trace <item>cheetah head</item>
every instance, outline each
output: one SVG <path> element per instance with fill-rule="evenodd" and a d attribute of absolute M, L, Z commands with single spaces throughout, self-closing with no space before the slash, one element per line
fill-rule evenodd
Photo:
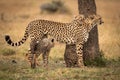
<path fill-rule="evenodd" d="M 99 24 L 100 26 L 103 22 L 104 23 L 100 15 L 91 15 L 89 16 L 85 19 L 87 23 L 94 27 L 95 26 Z"/>
<path fill-rule="evenodd" d="M 86 25 L 87 31 L 90 32 L 94 26 L 95 27 L 97 25 L 101 25 L 103 23 L 102 19 L 100 15 L 90 15 L 86 17 L 85 16 L 84 22 Z"/>
<path fill-rule="evenodd" d="M 45 50 L 49 50 L 54 47 L 55 42 L 54 44 L 54 38 L 45 38 L 41 41 L 40 45 L 41 43 L 41 48 Z"/>

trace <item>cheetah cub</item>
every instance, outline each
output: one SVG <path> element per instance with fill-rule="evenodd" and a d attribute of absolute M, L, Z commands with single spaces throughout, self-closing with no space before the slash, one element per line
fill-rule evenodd
<path fill-rule="evenodd" d="M 31 68 L 35 68 L 37 64 L 39 66 L 38 60 L 37 60 L 40 55 L 42 54 L 43 63 L 44 67 L 47 67 L 49 61 L 48 60 L 49 54 L 52 47 L 53 49 L 54 45 L 54 39 L 50 38 L 45 38 L 40 41 L 36 41 L 34 49 L 35 53 L 33 54 L 32 54 L 30 49 L 29 49 L 27 54 L 26 52 L 26 57 L 29 62 L 30 62 L 31 66 Z M 33 62 L 37 62 L 35 63 L 33 65 Z"/>

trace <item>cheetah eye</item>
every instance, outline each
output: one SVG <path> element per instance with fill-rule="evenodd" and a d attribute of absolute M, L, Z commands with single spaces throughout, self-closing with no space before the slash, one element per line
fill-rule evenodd
<path fill-rule="evenodd" d="M 90 17 L 91 20 L 95 19 L 93 18 L 95 17 Z"/>
<path fill-rule="evenodd" d="M 78 24 L 81 26 L 82 26 L 82 24 Z"/>

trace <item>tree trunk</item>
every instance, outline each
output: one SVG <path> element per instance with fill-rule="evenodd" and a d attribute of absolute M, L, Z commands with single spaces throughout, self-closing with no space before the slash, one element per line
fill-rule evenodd
<path fill-rule="evenodd" d="M 84 61 L 87 61 L 92 60 L 99 56 L 99 49 L 98 34 L 98 30 L 96 25 L 91 31 L 89 34 L 89 36 L 88 41 L 84 44 L 83 49 L 83 57 Z M 81 14 L 87 16 L 94 14 L 96 14 L 96 7 L 95 0 L 78 0 L 78 4 L 79 14 Z M 69 67 L 73 66 L 74 67 L 75 66 L 76 62 L 76 59 L 72 59 L 71 56 L 71 55 L 75 55 L 72 57 L 76 56 L 75 47 L 75 45 L 66 45 L 66 47 L 64 57 L 67 67 Z M 74 63 L 74 66 L 73 65 Z"/>

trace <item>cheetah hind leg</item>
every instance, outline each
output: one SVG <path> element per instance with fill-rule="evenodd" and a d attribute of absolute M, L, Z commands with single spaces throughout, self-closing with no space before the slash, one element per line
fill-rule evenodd
<path fill-rule="evenodd" d="M 34 40 L 32 40 L 30 44 L 31 56 L 32 54 L 30 64 L 31 64 L 31 68 L 34 68 L 32 69 L 36 68 L 37 63 L 36 62 L 36 51 L 35 53 L 37 46 L 36 41 Z"/>
<path fill-rule="evenodd" d="M 34 55 L 32 54 L 30 49 L 29 48 L 28 53 L 27 52 L 25 56 L 26 58 L 26 59 L 30 64 L 32 66 L 31 64 L 35 61 L 32 62 L 33 58 L 36 59 L 36 65 L 39 66 L 41 65 L 39 64 L 38 60 L 37 60 L 40 54 L 38 54 L 34 53 L 37 55 Z"/>
<path fill-rule="evenodd" d="M 81 44 L 76 44 L 76 48 L 77 58 L 78 59 L 77 62 L 77 66 L 80 67 L 84 67 L 83 58 L 83 45 Z"/>

